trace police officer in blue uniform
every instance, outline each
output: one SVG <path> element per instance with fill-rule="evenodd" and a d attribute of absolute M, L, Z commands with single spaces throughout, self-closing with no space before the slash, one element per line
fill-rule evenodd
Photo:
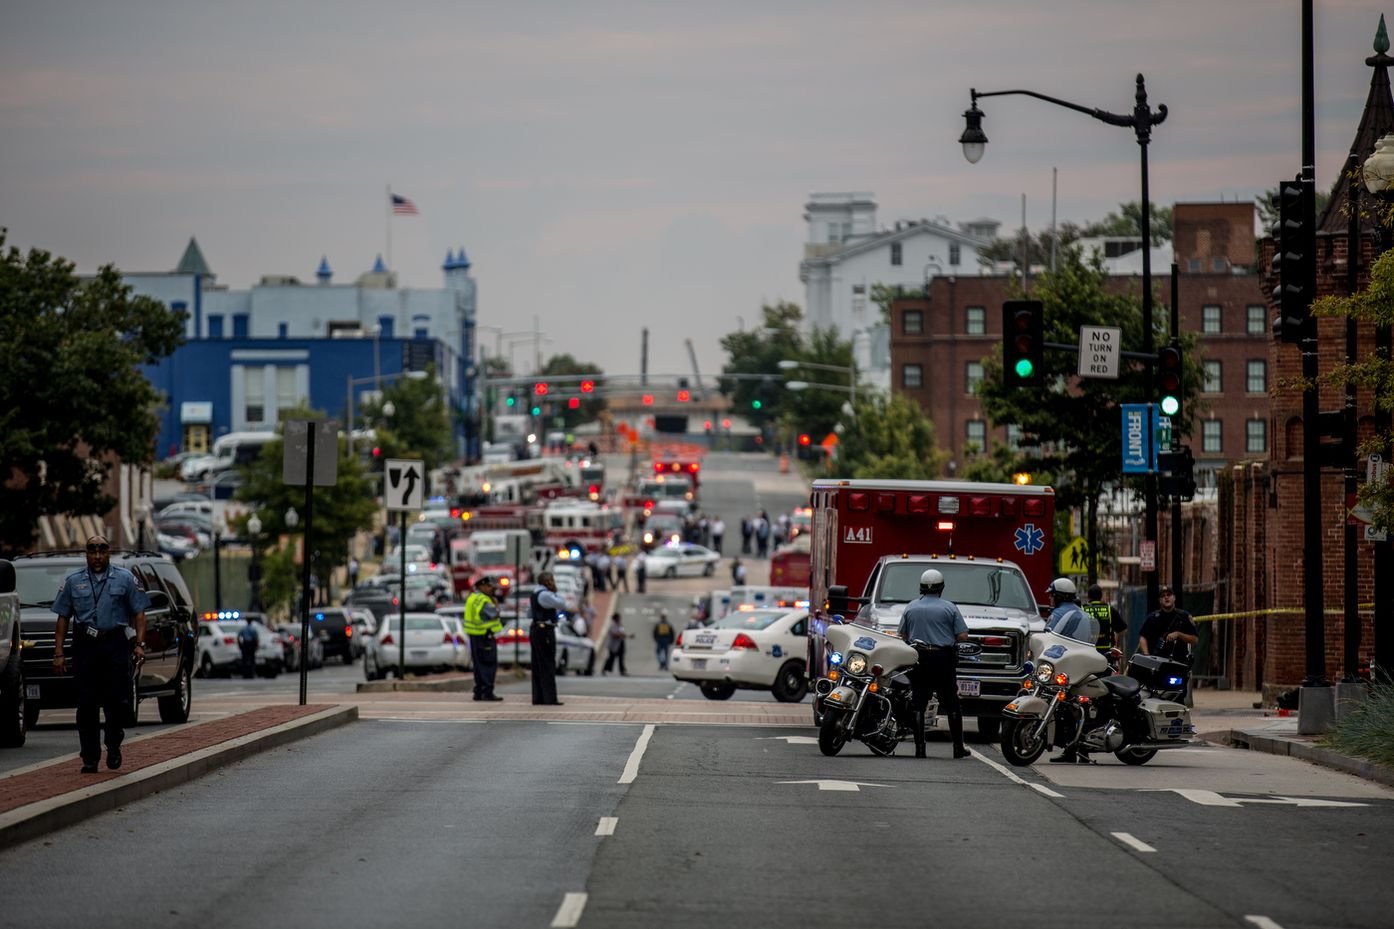
<path fill-rule="evenodd" d="M 532 701 L 533 705 L 564 705 L 557 699 L 556 680 L 556 624 L 559 610 L 565 608 L 565 600 L 556 591 L 556 585 L 552 572 L 543 572 L 538 575 L 539 588 L 532 593 L 530 603 L 532 620 L 529 633 L 531 657 Z"/>
<path fill-rule="evenodd" d="M 910 672 L 914 714 L 915 758 L 925 758 L 925 713 L 931 691 L 937 695 L 941 710 L 948 716 L 954 745 L 952 758 L 959 759 L 970 755 L 963 743 L 963 724 L 956 677 L 957 643 L 968 640 L 967 625 L 958 607 L 942 596 L 945 585 L 943 574 L 936 569 L 926 569 L 920 577 L 920 598 L 909 604 L 901 618 L 898 635 L 919 653 L 919 661 Z"/>
<path fill-rule="evenodd" d="M 1077 588 L 1073 581 L 1063 577 L 1054 580 L 1047 589 L 1053 608 L 1046 624 L 1048 630 L 1080 642 L 1096 643 L 1100 635 L 1098 620 L 1091 614 L 1086 612 L 1077 602 Z M 1071 746 L 1060 755 L 1048 759 L 1052 763 L 1075 764 L 1087 764 L 1092 763 L 1087 752 L 1080 748 Z M 1066 741 L 1074 738 L 1074 722 L 1070 714 L 1061 714 L 1057 719 L 1057 740 Z"/>
<path fill-rule="evenodd" d="M 86 540 L 86 567 L 66 577 L 50 609 L 57 615 L 53 663 L 56 674 L 67 672 L 64 643 L 70 621 L 73 621 L 72 668 L 77 690 L 76 722 L 78 727 L 83 773 L 96 773 L 101 755 L 100 716 L 104 713 L 108 769 L 119 769 L 122 763 L 121 746 L 124 736 L 123 723 L 131 708 L 133 666 L 144 660 L 145 612 L 151 602 L 129 569 L 110 565 L 110 543 L 99 534 Z"/>

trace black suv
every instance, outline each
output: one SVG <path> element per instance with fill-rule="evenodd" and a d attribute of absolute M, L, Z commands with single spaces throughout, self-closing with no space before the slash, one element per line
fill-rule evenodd
<path fill-rule="evenodd" d="M 145 660 L 134 683 L 128 726 L 138 723 L 140 699 L 157 698 L 161 720 L 170 724 L 188 721 L 191 705 L 191 682 L 196 651 L 196 614 L 189 590 L 171 558 L 158 552 L 112 550 L 110 563 L 130 570 L 152 602 L 146 612 Z M 57 618 L 50 608 L 66 576 L 87 566 L 84 552 L 67 551 L 23 556 L 13 559 L 25 646 L 23 650 L 23 671 L 26 690 L 25 713 L 27 725 L 32 727 L 40 710 L 76 707 L 76 688 L 71 673 L 57 674 L 52 665 L 54 635 Z M 72 624 L 63 647 L 68 655 L 72 653 Z"/>

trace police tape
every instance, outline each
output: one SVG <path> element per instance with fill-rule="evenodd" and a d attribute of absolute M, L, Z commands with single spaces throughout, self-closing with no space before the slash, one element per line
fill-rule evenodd
<path fill-rule="evenodd" d="M 1192 618 L 1196 623 L 1217 621 L 1261 618 L 1275 616 L 1305 616 L 1305 608 L 1270 608 L 1268 609 L 1256 610 L 1200 616 L 1193 616 Z M 1344 608 L 1328 607 L 1323 610 L 1323 615 L 1342 616 L 1346 613 Z M 1374 603 L 1357 604 L 1357 613 L 1373 613 Z"/>

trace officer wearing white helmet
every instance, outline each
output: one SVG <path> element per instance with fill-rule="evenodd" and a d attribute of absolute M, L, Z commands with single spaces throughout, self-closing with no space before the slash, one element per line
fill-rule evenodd
<path fill-rule="evenodd" d="M 1053 609 L 1046 623 L 1048 630 L 1064 637 L 1093 646 L 1099 637 L 1099 625 L 1097 619 L 1083 610 L 1077 602 L 1077 588 L 1073 581 L 1062 577 L 1054 580 L 1047 589 L 1052 601 Z M 1091 763 L 1087 753 L 1071 746 L 1061 754 L 1049 760 L 1053 763 Z M 1058 734 L 1066 738 L 1072 737 L 1072 733 L 1063 731 Z"/>
<path fill-rule="evenodd" d="M 921 574 L 919 587 L 921 596 L 909 604 L 902 616 L 898 631 L 899 636 L 918 651 L 919 661 L 910 672 L 914 718 L 912 722 L 917 758 L 926 757 L 924 725 L 926 709 L 931 691 L 937 695 L 941 711 L 948 716 L 954 744 L 953 758 L 963 758 L 969 755 L 963 744 L 963 724 L 956 677 L 957 643 L 968 640 L 967 625 L 958 607 L 942 596 L 946 583 L 941 572 L 931 568 Z"/>

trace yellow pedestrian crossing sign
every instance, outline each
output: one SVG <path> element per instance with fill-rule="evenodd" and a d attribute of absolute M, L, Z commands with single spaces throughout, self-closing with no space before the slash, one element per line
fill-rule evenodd
<path fill-rule="evenodd" d="M 1088 560 L 1089 552 L 1086 540 L 1082 537 L 1075 537 L 1060 552 L 1060 557 L 1059 569 L 1062 574 L 1086 573 L 1088 569 Z"/>

